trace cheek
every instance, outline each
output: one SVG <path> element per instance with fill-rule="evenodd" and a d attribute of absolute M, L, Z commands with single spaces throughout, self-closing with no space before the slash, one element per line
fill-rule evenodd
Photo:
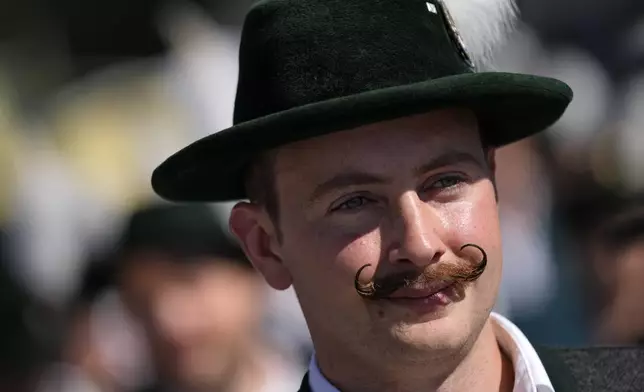
<path fill-rule="evenodd" d="M 490 248 L 490 250 L 495 250 L 500 247 L 500 231 L 498 211 L 498 207 L 492 190 L 486 187 L 480 190 L 487 192 L 480 192 L 470 199 L 458 203 L 454 203 L 444 208 L 441 215 L 445 226 L 449 233 L 449 237 L 450 247 L 459 247 L 466 243 L 475 243 L 485 247 L 486 251 Z"/>
<path fill-rule="evenodd" d="M 354 239 L 341 249 L 337 255 L 335 263 L 341 271 L 346 271 L 350 276 L 352 284 L 353 283 L 354 275 L 361 267 L 367 264 L 371 264 L 370 271 L 374 271 L 382 257 L 382 248 L 380 232 L 378 229 L 365 234 L 358 238 Z"/>
<path fill-rule="evenodd" d="M 329 228 L 319 225 L 314 228 L 301 230 L 285 244 L 288 249 L 288 260 L 285 260 L 295 280 L 305 282 L 307 287 L 302 288 L 306 290 L 314 286 L 334 287 L 336 291 L 342 292 L 348 290 L 353 290 L 353 283 L 356 271 L 362 266 L 366 264 L 377 266 L 381 253 L 380 232 L 376 229 L 358 236 L 345 233 L 341 230 Z"/>
<path fill-rule="evenodd" d="M 489 278 L 495 280 L 500 279 L 502 260 L 502 250 L 500 234 L 499 219 L 497 211 L 497 205 L 493 197 L 485 197 L 452 205 L 444 210 L 442 215 L 447 229 L 444 239 L 447 246 L 454 252 L 458 254 L 461 247 L 466 244 L 474 244 L 483 248 L 488 258 Z"/>
<path fill-rule="evenodd" d="M 234 279 L 211 288 L 204 289 L 200 294 L 200 307 L 197 309 L 205 319 L 211 321 L 203 326 L 206 328 L 217 330 L 226 333 L 234 334 L 237 331 L 245 327 L 249 327 L 253 320 L 253 314 L 259 310 L 257 302 L 258 298 L 252 290 L 246 283 L 236 283 Z"/>

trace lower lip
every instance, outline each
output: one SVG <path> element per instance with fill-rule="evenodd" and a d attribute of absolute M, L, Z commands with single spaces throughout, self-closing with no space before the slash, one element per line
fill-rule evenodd
<path fill-rule="evenodd" d="M 449 286 L 427 297 L 411 298 L 388 298 L 387 301 L 396 305 L 401 306 L 422 314 L 431 313 L 438 311 L 447 305 L 451 302 L 450 298 L 448 294 L 453 286 Z"/>

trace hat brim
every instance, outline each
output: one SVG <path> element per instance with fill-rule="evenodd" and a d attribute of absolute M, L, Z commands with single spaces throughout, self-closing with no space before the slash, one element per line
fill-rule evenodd
<path fill-rule="evenodd" d="M 166 200 L 190 202 L 216 202 L 245 199 L 244 176 L 248 163 L 258 153 L 286 144 L 364 125 L 422 113 L 446 107 L 460 107 L 472 109 L 479 119 L 483 138 L 493 146 L 502 146 L 524 138 L 546 129 L 560 118 L 572 99 L 572 89 L 560 80 L 531 75 L 495 72 L 486 72 L 455 75 L 413 84 L 392 87 L 324 101 L 294 108 L 239 124 L 203 138 L 177 152 L 156 168 L 152 176 L 152 187 L 157 194 Z"/>

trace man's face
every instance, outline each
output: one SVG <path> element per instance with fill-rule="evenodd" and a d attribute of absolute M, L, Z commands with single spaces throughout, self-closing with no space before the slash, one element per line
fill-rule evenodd
<path fill-rule="evenodd" d="M 150 344 L 155 365 L 163 378 L 186 388 L 207 386 L 212 387 L 227 380 L 244 346 L 248 344 L 259 322 L 261 287 L 252 273 L 216 260 L 205 260 L 182 263 L 171 259 L 162 254 L 142 253 L 133 256 L 138 259 L 131 262 L 122 275 L 121 290 L 126 303 L 137 321 L 141 322 Z"/>
<path fill-rule="evenodd" d="M 601 287 L 606 304 L 600 312 L 597 329 L 598 337 L 601 341 L 610 344 L 636 344 L 644 337 L 644 306 L 641 301 L 644 296 L 644 288 L 641 283 L 644 276 L 644 239 L 638 239 L 621 249 L 610 248 L 597 255 L 594 265 L 597 277 L 601 279 Z"/>
<path fill-rule="evenodd" d="M 277 228 L 261 209 L 245 204 L 238 205 L 231 216 L 231 228 L 240 238 L 253 262 L 273 287 L 283 289 L 293 284 L 315 342 L 318 355 L 356 353 L 373 358 L 404 352 L 407 359 L 414 358 L 410 354 L 462 347 L 473 342 L 486 321 L 495 300 L 501 272 L 501 252 L 496 197 L 491 175 L 494 166 L 493 153 L 486 156 L 482 147 L 475 119 L 469 112 L 443 111 L 363 127 L 289 145 L 278 150 L 275 159 L 275 185 L 279 200 L 279 228 L 282 238 L 276 237 Z M 449 264 L 461 265 L 481 259 L 481 254 L 472 248 L 461 251 L 461 246 L 473 242 L 486 251 L 489 261 L 487 269 L 479 279 L 460 290 L 448 289 L 426 300 L 407 298 L 427 297 L 439 282 L 431 282 L 391 294 L 392 298 L 370 300 L 357 295 L 353 280 L 361 267 L 371 264 L 360 273 L 360 281 Z"/>

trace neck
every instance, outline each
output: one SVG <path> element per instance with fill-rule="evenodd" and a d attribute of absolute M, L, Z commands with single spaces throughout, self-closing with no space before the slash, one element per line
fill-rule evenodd
<path fill-rule="evenodd" d="M 382 392 L 411 392 L 424 391 L 447 392 L 461 392 L 474 390 L 508 392 L 512 391 L 514 382 L 514 372 L 511 360 L 503 353 L 498 343 L 490 320 L 488 320 L 475 342 L 468 349 L 439 356 L 428 355 L 427 360 L 422 360 L 412 367 L 404 361 L 388 361 L 386 365 L 375 361 L 369 362 L 355 356 L 349 358 L 346 354 L 334 356 L 324 355 L 316 356 L 321 373 L 342 392 L 359 392 L 363 391 Z"/>
<path fill-rule="evenodd" d="M 248 350 L 243 350 L 230 364 L 225 373 L 215 379 L 212 379 L 199 385 L 183 386 L 177 389 L 193 392 L 245 392 L 251 390 L 260 390 L 266 379 L 266 353 L 258 344 L 252 348 L 249 347 Z"/>

